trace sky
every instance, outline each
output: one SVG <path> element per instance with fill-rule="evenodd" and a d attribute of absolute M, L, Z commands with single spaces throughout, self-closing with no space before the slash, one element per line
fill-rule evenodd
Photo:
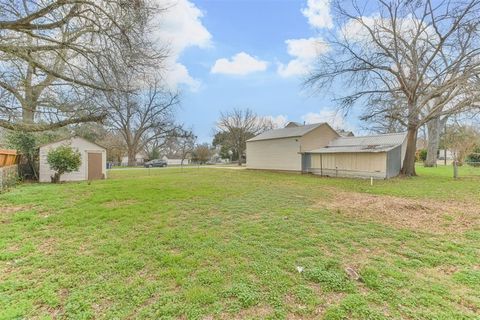
<path fill-rule="evenodd" d="M 328 50 L 328 46 L 322 40 L 324 34 L 335 28 L 331 15 L 328 0 L 176 0 L 169 5 L 169 9 L 158 18 L 157 33 L 162 42 L 168 43 L 170 55 L 165 76 L 169 85 L 181 92 L 181 103 L 177 111 L 177 121 L 192 129 L 200 142 L 212 142 L 215 123 L 222 111 L 228 111 L 234 108 L 250 108 L 259 115 L 269 117 L 280 127 L 289 121 L 312 123 L 327 121 L 335 127 L 357 132 L 359 128 L 359 121 L 351 114 L 347 119 L 337 112 L 331 95 L 317 94 L 301 85 L 316 56 Z"/>

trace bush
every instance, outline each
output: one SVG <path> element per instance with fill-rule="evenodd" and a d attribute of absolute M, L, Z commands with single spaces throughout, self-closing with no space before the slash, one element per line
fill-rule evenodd
<path fill-rule="evenodd" d="M 417 151 L 416 156 L 416 161 L 420 161 L 422 162 L 426 161 L 427 155 L 427 150 L 425 149 L 421 149 Z"/>
<path fill-rule="evenodd" d="M 476 147 L 473 151 L 472 153 L 467 156 L 466 161 L 471 165 L 475 167 L 480 167 L 480 147 Z"/>
<path fill-rule="evenodd" d="M 47 161 L 51 169 L 55 171 L 55 174 L 51 178 L 53 183 L 58 183 L 62 174 L 72 172 L 78 170 L 81 164 L 81 154 L 77 151 L 73 150 L 70 146 L 59 146 L 59 147 L 50 151 L 47 156 Z"/>
<path fill-rule="evenodd" d="M 38 179 L 37 171 L 38 159 L 38 150 L 36 137 L 32 133 L 17 131 L 13 131 L 8 134 L 6 138 L 8 147 L 17 150 L 21 155 L 21 160 L 19 166 L 20 176 L 23 178 L 29 178 Z"/>

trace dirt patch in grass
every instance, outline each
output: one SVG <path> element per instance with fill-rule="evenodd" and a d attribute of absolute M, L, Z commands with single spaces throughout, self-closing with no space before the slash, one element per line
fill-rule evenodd
<path fill-rule="evenodd" d="M 217 319 L 227 319 L 231 320 L 233 319 L 237 320 L 238 319 L 263 319 L 273 315 L 274 311 L 273 307 L 266 305 L 258 305 L 243 309 L 234 314 L 228 313 L 224 313 L 217 317 L 209 316 L 205 317 L 204 320 Z"/>
<path fill-rule="evenodd" d="M 334 212 L 357 218 L 364 219 L 397 228 L 403 228 L 418 231 L 441 233 L 460 232 L 473 229 L 480 228 L 480 204 L 474 202 L 468 203 L 464 202 L 431 200 L 429 199 L 414 199 L 391 196 L 373 195 L 364 193 L 346 192 L 335 190 L 328 196 L 317 202 L 314 206 L 328 209 Z"/>
<path fill-rule="evenodd" d="M 23 211 L 29 210 L 32 207 L 26 206 L 17 206 L 11 205 L 13 206 L 0 205 L 0 216 L 4 214 L 11 214 Z"/>
<path fill-rule="evenodd" d="M 41 253 L 45 255 L 52 255 L 55 253 L 56 247 L 56 239 L 54 238 L 46 238 L 44 241 L 37 246 L 37 250 Z"/>
<path fill-rule="evenodd" d="M 102 206 L 105 206 L 103 207 L 111 209 L 114 208 L 118 208 L 125 207 L 137 204 L 138 202 L 137 200 L 131 199 L 127 199 L 123 200 L 113 200 L 103 203 Z"/>

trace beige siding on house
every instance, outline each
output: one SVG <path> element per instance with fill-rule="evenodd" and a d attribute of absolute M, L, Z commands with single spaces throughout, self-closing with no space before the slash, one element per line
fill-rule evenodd
<path fill-rule="evenodd" d="M 247 142 L 247 168 L 252 169 L 283 170 L 301 171 L 301 167 L 300 142 L 300 138 L 283 138 L 279 139 L 273 139 Z"/>
<path fill-rule="evenodd" d="M 343 153 L 321 154 L 311 154 L 311 167 L 315 173 L 327 175 L 350 176 L 363 176 L 367 177 L 372 176 L 379 178 L 383 178 L 386 177 L 386 155 L 385 151 L 380 153 Z"/>
<path fill-rule="evenodd" d="M 54 143 L 41 147 L 39 151 L 39 182 L 51 182 L 51 176 L 55 173 L 51 170 L 47 160 L 47 156 L 49 151 L 63 145 L 69 145 L 81 153 L 81 164 L 79 170 L 74 172 L 63 174 L 61 177 L 61 181 L 80 181 L 87 180 L 88 176 L 88 154 L 89 152 L 102 154 L 102 173 L 106 179 L 106 150 L 93 143 L 81 138 L 74 138 Z"/>
<path fill-rule="evenodd" d="M 253 141 L 247 142 L 247 168 L 256 169 L 283 170 L 302 171 L 301 155 L 300 152 L 320 148 L 326 146 L 332 140 L 339 136 L 328 124 L 323 124 L 301 137 L 293 137 Z"/>
<path fill-rule="evenodd" d="M 303 152 L 312 150 L 324 147 L 328 145 L 335 138 L 339 137 L 338 133 L 334 130 L 328 125 L 324 124 L 301 137 L 300 141 L 301 145 L 301 151 Z"/>

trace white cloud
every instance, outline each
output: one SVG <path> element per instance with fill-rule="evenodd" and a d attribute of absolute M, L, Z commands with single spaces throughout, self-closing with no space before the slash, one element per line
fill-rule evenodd
<path fill-rule="evenodd" d="M 184 84 L 189 87 L 191 91 L 196 92 L 200 90 L 201 86 L 201 82 L 198 80 L 193 78 L 189 73 L 187 68 L 183 64 L 179 63 L 174 63 L 170 65 L 167 71 L 167 74 L 165 79 L 168 87 L 172 88 L 176 88 L 180 84 Z"/>
<path fill-rule="evenodd" d="M 354 131 L 355 127 L 348 122 L 343 116 L 342 114 L 334 110 L 330 109 L 324 109 L 317 113 L 310 112 L 304 115 L 300 118 L 307 124 L 317 123 L 322 122 L 326 122 L 335 129 L 341 129 L 350 131 Z"/>
<path fill-rule="evenodd" d="M 315 28 L 329 28 L 329 29 L 333 27 L 333 23 L 332 18 L 330 12 L 330 0 L 307 0 L 307 7 L 301 10 L 302 14 L 307 18 L 310 25 Z"/>
<path fill-rule="evenodd" d="M 167 45 L 169 57 L 165 62 L 167 66 L 167 70 L 164 76 L 168 84 L 174 88 L 179 84 L 185 84 L 193 90 L 198 90 L 199 86 L 199 81 L 192 78 L 186 67 L 178 62 L 179 57 L 184 50 L 190 47 L 208 48 L 212 45 L 211 40 L 212 36 L 202 23 L 203 12 L 191 2 L 187 0 L 175 0 L 175 2 L 164 0 L 157 0 L 161 7 L 168 8 L 158 18 L 159 22 L 153 35 L 154 41 L 163 44 Z"/>
<path fill-rule="evenodd" d="M 267 69 L 268 63 L 251 56 L 245 52 L 241 52 L 234 55 L 231 59 L 223 58 L 217 60 L 211 69 L 211 73 L 227 74 L 236 75 L 246 75 L 254 72 L 263 71 Z"/>
<path fill-rule="evenodd" d="M 287 52 L 294 57 L 288 64 L 279 64 L 277 71 L 282 77 L 299 76 L 306 75 L 310 70 L 317 56 L 322 54 L 328 51 L 328 46 L 321 38 L 317 37 L 318 38 L 310 37 L 312 38 L 298 39 L 291 39 L 284 41 L 287 45 Z"/>
<path fill-rule="evenodd" d="M 272 122 L 275 128 L 282 128 L 286 125 L 288 121 L 287 116 L 283 115 L 279 115 L 275 116 L 269 115 L 270 116 L 265 116 L 264 118 Z"/>

